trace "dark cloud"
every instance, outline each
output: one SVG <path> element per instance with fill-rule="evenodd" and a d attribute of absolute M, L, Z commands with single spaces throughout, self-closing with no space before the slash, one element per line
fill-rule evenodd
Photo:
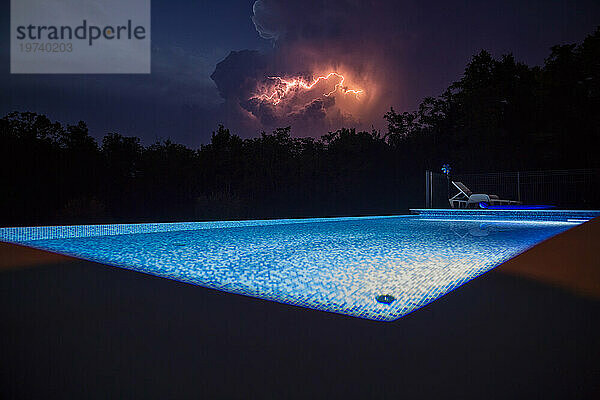
<path fill-rule="evenodd" d="M 268 57 L 255 50 L 243 50 L 241 51 L 233 51 L 222 61 L 217 64 L 214 72 L 212 73 L 211 78 L 216 84 L 219 92 L 222 97 L 226 99 L 234 97 L 239 98 L 244 100 L 250 96 L 255 87 L 255 83 L 257 79 L 261 79 L 264 75 L 269 62 Z"/>
<path fill-rule="evenodd" d="M 277 40 L 280 35 L 280 30 L 278 22 L 279 14 L 282 13 L 278 10 L 272 12 L 272 8 L 261 1 L 256 1 L 253 6 L 253 12 L 252 21 L 257 31 L 262 38 L 270 40 Z"/>

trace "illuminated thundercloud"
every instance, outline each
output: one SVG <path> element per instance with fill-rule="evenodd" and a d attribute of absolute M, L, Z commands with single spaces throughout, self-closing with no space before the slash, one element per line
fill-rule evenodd
<path fill-rule="evenodd" d="M 287 79 L 276 76 L 266 78 L 272 83 L 268 87 L 253 95 L 250 99 L 255 99 L 267 102 L 273 105 L 277 105 L 288 96 L 294 94 L 305 91 L 310 91 L 318 84 L 322 82 L 326 82 L 332 79 L 337 80 L 332 90 L 322 93 L 322 96 L 328 97 L 338 93 L 346 95 L 352 93 L 358 100 L 360 95 L 365 92 L 361 89 L 352 89 L 344 84 L 345 78 L 342 74 L 335 72 L 331 72 L 326 75 L 315 78 L 311 82 L 306 80 L 302 77 L 298 77 Z"/>

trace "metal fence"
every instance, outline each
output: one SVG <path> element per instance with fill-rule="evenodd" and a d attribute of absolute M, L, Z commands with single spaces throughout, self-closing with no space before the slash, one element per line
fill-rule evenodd
<path fill-rule="evenodd" d="M 473 193 L 494 194 L 504 199 L 521 201 L 525 204 L 537 204 L 554 205 L 560 208 L 576 208 L 583 209 L 600 208 L 600 169 L 574 169 L 572 170 L 558 170 L 486 173 L 468 174 L 452 174 L 448 176 L 441 173 L 426 171 L 426 194 L 425 198 L 426 208 L 450 208 L 448 199 L 459 191 L 450 183 L 457 180 L 467 186 Z"/>

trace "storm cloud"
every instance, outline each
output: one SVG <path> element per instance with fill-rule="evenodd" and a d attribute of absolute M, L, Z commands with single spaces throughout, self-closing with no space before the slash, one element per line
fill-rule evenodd
<path fill-rule="evenodd" d="M 240 107 L 240 114 L 246 115 L 246 125 L 267 129 L 290 125 L 295 134 L 303 136 L 318 136 L 344 126 L 371 127 L 373 119 L 379 120 L 389 105 L 400 79 L 388 79 L 398 73 L 395 56 L 409 36 L 396 26 L 399 12 L 393 5 L 379 2 L 347 1 L 324 7 L 322 1 L 277 1 L 261 0 L 254 3 L 252 20 L 259 35 L 272 43 L 272 50 L 265 52 L 247 51 L 231 52 L 227 58 L 218 64 L 212 77 L 229 108 Z M 332 72 L 342 74 L 345 80 L 336 93 L 326 96 L 325 94 L 335 90 L 341 79 L 336 76 L 320 82 L 309 90 L 298 88 L 286 93 L 277 104 L 263 99 L 277 90 L 272 78 L 299 79 L 309 83 Z M 359 97 L 345 92 L 353 88 L 361 91 Z M 400 40 L 393 42 L 385 39 L 394 34 Z"/>

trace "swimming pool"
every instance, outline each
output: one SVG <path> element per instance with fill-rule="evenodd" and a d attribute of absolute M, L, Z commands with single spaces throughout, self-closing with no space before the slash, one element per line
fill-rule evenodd
<path fill-rule="evenodd" d="M 587 220 L 600 215 L 600 211 L 416 210 L 414 215 L 394 216 L 174 223 L 0 228 L 0 240 L 29 246 L 225 291 L 321 310 L 381 321 L 393 321 L 429 303 L 540 242 Z"/>

